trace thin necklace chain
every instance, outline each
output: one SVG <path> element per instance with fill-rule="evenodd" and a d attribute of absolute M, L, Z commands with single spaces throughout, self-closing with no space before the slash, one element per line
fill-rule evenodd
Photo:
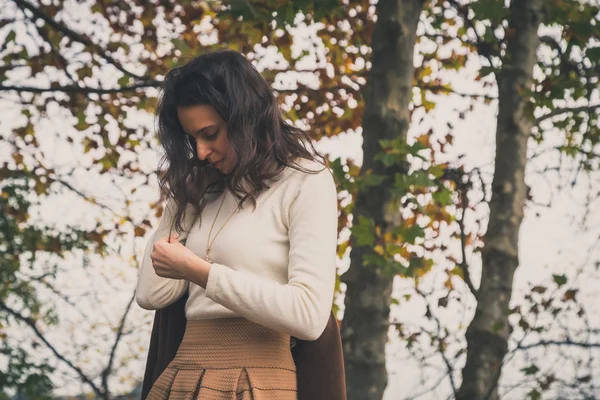
<path fill-rule="evenodd" d="M 205 260 L 210 263 L 213 263 L 210 257 L 210 253 L 212 245 L 216 239 L 218 235 L 224 227 L 235 214 L 238 211 L 239 207 L 232 213 L 216 234 L 211 243 L 210 239 L 214 226 L 222 207 L 224 203 L 227 192 L 227 190 L 225 190 L 223 198 L 218 210 L 213 221 L 208 237 L 207 242 L 206 255 Z"/>

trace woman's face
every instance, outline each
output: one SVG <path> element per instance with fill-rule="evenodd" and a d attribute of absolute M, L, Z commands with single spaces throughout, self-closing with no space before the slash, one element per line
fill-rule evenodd
<path fill-rule="evenodd" d="M 237 162 L 237 156 L 234 150 L 230 145 L 227 134 L 227 124 L 211 105 L 193 105 L 191 106 L 181 106 L 177 107 L 178 119 L 186 134 L 188 135 L 195 141 L 198 158 L 201 160 L 208 160 L 224 174 L 229 173 L 233 168 Z"/>

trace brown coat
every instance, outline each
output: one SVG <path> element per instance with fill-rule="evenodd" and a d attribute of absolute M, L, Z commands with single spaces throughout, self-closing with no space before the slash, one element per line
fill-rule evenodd
<path fill-rule="evenodd" d="M 298 400 L 346 400 L 345 374 L 340 332 L 334 316 L 332 312 L 324 333 L 315 341 L 296 340 L 296 344 L 292 349 L 292 354 L 297 368 Z M 187 320 L 185 316 L 185 304 L 189 294 L 185 294 L 182 298 L 173 304 L 161 310 L 156 310 L 155 315 L 142 390 L 142 400 L 144 400 L 153 384 L 174 357 L 183 337 Z"/>

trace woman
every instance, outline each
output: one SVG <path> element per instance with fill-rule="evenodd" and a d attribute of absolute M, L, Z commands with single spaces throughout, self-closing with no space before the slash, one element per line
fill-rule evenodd
<path fill-rule="evenodd" d="M 318 156 L 307 134 L 283 121 L 271 88 L 249 62 L 238 52 L 220 51 L 202 55 L 167 74 L 157 112 L 159 137 L 165 152 L 166 173 L 158 183 L 169 198 L 159 227 L 147 244 L 140 270 L 135 301 L 147 310 L 163 310 L 185 297 L 185 332 L 175 355 L 153 384 L 146 399 L 299 399 L 303 391 L 315 391 L 314 382 L 306 377 L 318 378 L 318 365 L 302 363 L 303 373 L 296 362 L 312 350 L 291 356 L 296 337 L 302 341 L 299 347 L 333 336 L 324 334 L 329 320 L 334 287 L 337 233 L 337 195 L 334 181 L 322 156 Z M 332 385 L 339 388 L 339 378 Z M 324 347 L 315 346 L 313 352 Z"/>

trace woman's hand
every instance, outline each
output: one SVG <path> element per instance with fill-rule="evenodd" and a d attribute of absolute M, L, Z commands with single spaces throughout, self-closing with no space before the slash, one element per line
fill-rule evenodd
<path fill-rule="evenodd" d="M 152 253 L 150 255 L 156 274 L 161 277 L 176 279 L 184 279 L 206 288 L 209 273 L 212 265 L 198 256 L 178 241 L 178 235 L 174 234 L 169 237 L 162 238 L 154 244 Z"/>
<path fill-rule="evenodd" d="M 174 279 L 187 279 L 187 268 L 193 258 L 197 257 L 193 252 L 178 241 L 178 235 L 174 234 L 169 237 L 162 238 L 155 243 L 150 257 L 157 276 Z"/>

